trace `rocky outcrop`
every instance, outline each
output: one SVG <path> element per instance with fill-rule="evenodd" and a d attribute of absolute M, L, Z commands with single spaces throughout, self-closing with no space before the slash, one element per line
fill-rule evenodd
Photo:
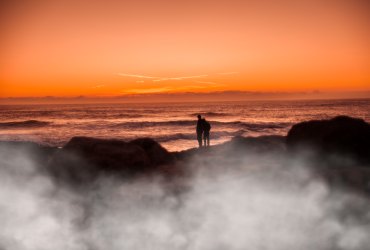
<path fill-rule="evenodd" d="M 3 164 L 10 163 L 20 155 L 30 160 L 40 169 L 52 175 L 56 181 L 70 183 L 73 187 L 93 184 L 97 178 L 106 176 L 115 177 L 123 180 L 129 177 L 139 177 L 158 176 L 172 178 L 176 183 L 182 178 L 173 178 L 178 176 L 182 177 L 186 176 L 199 165 L 212 167 L 213 162 L 226 167 L 240 164 L 239 160 L 245 157 L 263 157 L 271 155 L 282 157 L 304 157 L 313 167 L 317 168 L 317 173 L 334 185 L 339 184 L 363 190 L 369 190 L 370 176 L 370 125 L 362 120 L 348 117 L 340 116 L 330 120 L 312 121 L 305 122 L 294 125 L 287 136 L 237 137 L 223 144 L 201 149 L 194 148 L 180 152 L 169 152 L 158 143 L 150 138 L 142 138 L 127 142 L 119 140 L 90 138 L 86 137 L 74 137 L 61 149 L 43 146 L 29 142 L 0 142 L 0 151 Z M 299 149 L 309 147 L 313 149 L 318 153 L 307 159 L 306 151 L 300 151 Z"/>
<path fill-rule="evenodd" d="M 130 145 L 135 145 L 143 149 L 145 152 L 150 161 L 151 166 L 152 165 L 159 165 L 166 164 L 170 162 L 174 159 L 172 154 L 170 153 L 166 150 L 157 142 L 152 139 L 148 138 L 140 138 L 129 142 Z"/>
<path fill-rule="evenodd" d="M 248 153 L 262 153 L 281 152 L 285 150 L 285 136 L 271 136 L 249 137 L 236 136 L 231 140 L 222 144 L 209 147 L 197 148 L 193 148 L 191 149 L 173 153 L 177 159 L 184 160 L 190 159 L 195 156 L 200 156 L 207 159 L 207 157 L 214 158 L 219 155 L 223 156 L 226 155 L 230 158 L 240 157 Z"/>
<path fill-rule="evenodd" d="M 159 170 L 160 166 L 167 164 L 173 161 L 173 156 L 159 144 L 153 140 L 148 138 L 138 139 L 130 142 L 126 142 L 119 140 L 100 139 L 84 137 L 74 137 L 60 150 L 54 155 L 48 165 L 50 170 L 58 180 L 67 181 L 77 184 L 84 183 L 92 183 L 99 175 L 109 175 L 119 177 L 125 177 L 132 176 L 136 174 L 149 174 Z"/>
<path fill-rule="evenodd" d="M 363 120 L 344 116 L 339 116 L 329 120 L 317 120 L 304 122 L 294 125 L 288 133 L 287 138 L 287 144 L 289 148 L 296 148 L 309 147 L 323 153 L 334 153 L 351 157 L 362 162 L 370 162 L 370 125 Z"/>

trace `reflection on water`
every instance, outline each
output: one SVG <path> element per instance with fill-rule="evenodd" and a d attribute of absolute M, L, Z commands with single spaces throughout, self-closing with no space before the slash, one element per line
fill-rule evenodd
<path fill-rule="evenodd" d="M 339 115 L 347 115 L 362 118 L 370 122 L 370 100 L 364 99 L 360 100 L 268 101 L 233 102 L 210 103 L 132 104 L 96 104 L 66 105 L 18 105 L 0 106 L 0 140 L 29 140 L 51 145 L 61 146 L 74 136 L 91 136 L 101 138 L 112 138 L 128 140 L 139 137 L 150 137 L 157 140 L 168 149 L 172 151 L 190 148 L 197 146 L 195 135 L 196 115 L 200 114 L 206 117 L 212 124 L 211 136 L 212 144 L 222 143 L 237 135 L 250 136 L 269 135 L 273 134 L 280 135 L 285 135 L 291 126 L 296 123 L 307 120 L 329 118 Z"/>

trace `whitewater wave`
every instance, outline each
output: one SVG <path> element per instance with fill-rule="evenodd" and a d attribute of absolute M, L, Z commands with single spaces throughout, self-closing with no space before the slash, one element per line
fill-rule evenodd
<path fill-rule="evenodd" d="M 147 121 L 137 122 L 139 121 L 126 122 L 118 123 L 110 125 L 110 127 L 114 128 L 129 127 L 137 128 L 138 127 L 146 127 L 165 126 L 189 126 L 196 125 L 196 121 L 192 120 L 177 120 L 173 121 Z"/>
<path fill-rule="evenodd" d="M 247 123 L 241 122 L 240 124 L 242 127 L 251 131 L 255 131 L 256 132 L 267 129 L 280 129 L 287 128 L 293 125 L 293 123 L 288 123 L 284 122 L 274 123 L 273 122 L 267 123 Z"/>
<path fill-rule="evenodd" d="M 0 123 L 0 129 L 9 129 L 26 128 L 33 128 L 46 126 L 50 124 L 50 122 L 34 120 L 25 120 L 27 121 L 22 121 L 4 122 Z"/>
<path fill-rule="evenodd" d="M 230 114 L 222 112 L 202 112 L 198 113 L 193 113 L 189 115 L 192 117 L 196 117 L 197 115 L 201 115 L 203 117 L 219 117 L 230 116 Z"/>
<path fill-rule="evenodd" d="M 153 137 L 156 141 L 161 142 L 167 142 L 177 140 L 196 140 L 196 133 L 174 133 L 176 134 L 164 135 L 156 137 Z M 211 132 L 211 138 L 214 139 L 219 139 L 225 137 L 232 137 L 244 135 L 243 134 L 247 131 L 243 130 L 240 130 L 236 131 L 217 131 Z"/>
<path fill-rule="evenodd" d="M 196 120 L 176 120 L 174 121 L 154 121 L 132 122 L 124 122 L 110 125 L 110 127 L 115 128 L 131 127 L 138 128 L 146 127 L 167 126 L 196 126 Z M 250 130 L 269 129 L 275 129 L 284 128 L 288 127 L 292 125 L 292 123 L 282 122 L 253 123 L 237 121 L 222 122 L 220 121 L 209 121 L 212 126 L 232 126 L 243 127 Z"/>

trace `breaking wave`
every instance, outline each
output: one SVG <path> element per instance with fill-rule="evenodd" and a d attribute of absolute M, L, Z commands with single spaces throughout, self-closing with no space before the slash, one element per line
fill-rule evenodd
<path fill-rule="evenodd" d="M 118 123 L 110 126 L 114 128 L 127 127 L 145 127 L 168 126 L 195 126 L 197 121 L 191 120 L 177 120 L 175 121 L 154 121 L 132 122 L 128 122 Z M 238 121 L 221 122 L 219 121 L 209 121 L 211 125 L 220 126 L 238 126 L 244 127 L 251 130 L 257 129 L 266 129 L 281 128 L 285 128 L 292 125 L 292 123 L 282 122 L 274 123 L 276 122 L 258 123 L 250 123 Z"/>
<path fill-rule="evenodd" d="M 203 116 L 207 118 L 208 117 L 219 117 L 230 116 L 230 114 L 222 112 L 202 112 L 198 113 L 194 113 L 190 114 L 191 117 L 195 117 L 195 116 L 199 115 Z"/>
<path fill-rule="evenodd" d="M 161 142 L 166 142 L 176 140 L 195 140 L 196 138 L 196 134 L 194 133 L 176 133 L 174 134 L 166 135 L 155 137 L 153 137 L 156 141 Z M 212 132 L 212 139 L 219 139 L 223 137 L 231 137 L 244 135 L 243 134 L 247 131 L 243 130 L 240 130 L 236 131 L 232 131 L 234 132 L 226 131 L 216 131 Z"/>
<path fill-rule="evenodd" d="M 8 129 L 27 128 L 31 128 L 47 126 L 47 125 L 51 123 L 48 122 L 35 120 L 28 120 L 24 121 L 20 121 L 8 122 L 4 122 L 0 123 L 0 129 Z"/>

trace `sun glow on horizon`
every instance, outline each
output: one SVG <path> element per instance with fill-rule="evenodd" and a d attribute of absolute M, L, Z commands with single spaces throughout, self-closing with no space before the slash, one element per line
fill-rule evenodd
<path fill-rule="evenodd" d="M 1 23 L 0 60 L 0 98 L 15 97 L 37 97 L 48 96 L 71 97 L 81 96 L 102 97 L 109 96 L 192 92 L 207 93 L 228 91 L 255 92 L 358 91 L 370 91 L 370 18 L 368 14 L 370 2 L 362 0 L 332 0 L 274 1 L 270 0 L 254 1 L 177 1 L 161 0 L 115 1 L 111 0 L 102 2 L 77 0 L 32 2 L 34 1 L 6 1 L 0 4 Z"/>

